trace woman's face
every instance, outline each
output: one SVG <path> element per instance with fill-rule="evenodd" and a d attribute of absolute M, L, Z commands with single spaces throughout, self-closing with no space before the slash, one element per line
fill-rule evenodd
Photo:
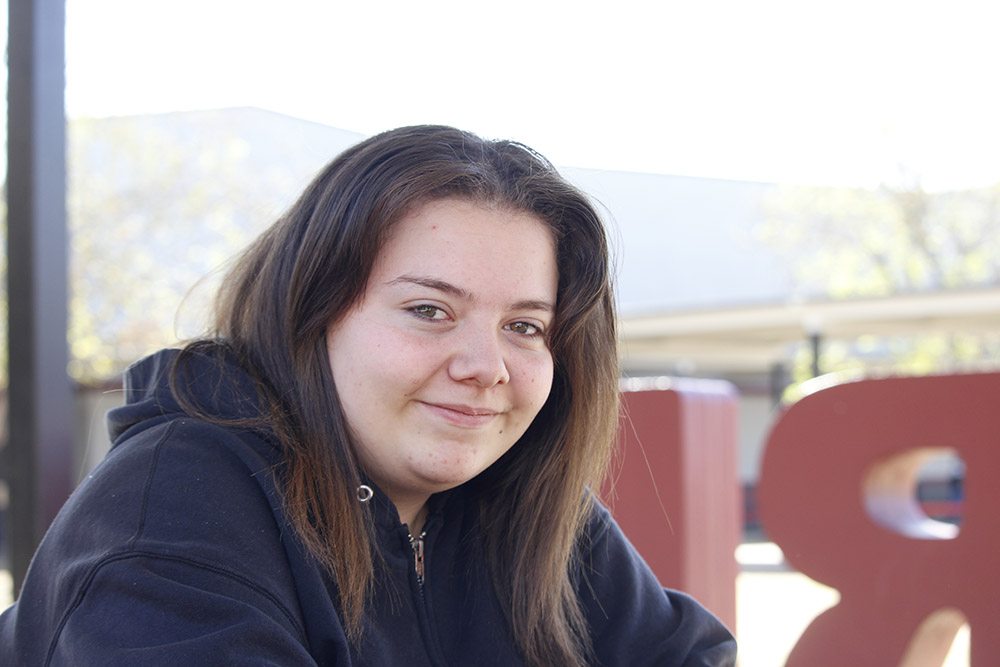
<path fill-rule="evenodd" d="M 465 200 L 443 199 L 423 205 L 396 224 L 375 265 L 362 300 L 327 332 L 327 344 L 332 373 L 346 418 L 366 471 L 394 501 L 414 500 L 468 481 L 492 464 L 520 438 L 544 403 L 551 389 L 553 362 L 546 335 L 553 321 L 558 279 L 553 238 L 546 225 L 529 213 L 487 208 Z"/>

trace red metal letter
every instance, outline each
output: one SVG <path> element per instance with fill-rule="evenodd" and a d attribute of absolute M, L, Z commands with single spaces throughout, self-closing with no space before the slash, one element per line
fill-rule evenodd
<path fill-rule="evenodd" d="M 767 443 L 758 490 L 759 509 L 766 531 L 783 550 L 788 561 L 801 572 L 840 591 L 842 601 L 816 618 L 803 634 L 786 662 L 787 667 L 940 666 L 958 628 L 966 618 L 970 626 L 972 667 L 1000 666 L 1000 587 L 995 568 L 1000 546 L 1000 415 L 1000 374 L 969 375 L 871 380 L 837 386 L 806 397 L 781 416 Z M 949 525 L 929 520 L 914 500 L 916 474 L 922 462 L 935 453 L 951 450 L 966 462 L 964 515 L 959 532 Z"/>
<path fill-rule="evenodd" d="M 663 585 L 683 591 L 697 598 L 731 629 L 735 628 L 735 581 L 739 570 L 734 554 L 741 535 L 742 505 L 737 465 L 738 443 L 737 431 L 738 398 L 734 388 L 727 381 L 672 379 L 662 381 L 664 389 L 624 392 L 622 396 L 624 416 L 615 465 L 602 494 L 622 528 Z"/>

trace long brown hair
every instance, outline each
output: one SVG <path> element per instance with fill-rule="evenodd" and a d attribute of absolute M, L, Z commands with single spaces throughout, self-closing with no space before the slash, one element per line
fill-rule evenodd
<path fill-rule="evenodd" d="M 584 664 L 591 654 L 589 636 L 575 592 L 573 574 L 576 547 L 593 506 L 588 489 L 598 487 L 605 469 L 617 418 L 617 367 L 615 317 L 605 230 L 592 204 L 539 154 L 516 142 L 487 140 L 444 126 L 416 126 L 385 132 L 348 149 L 322 170 L 292 207 L 242 254 L 222 285 L 216 306 L 215 339 L 223 342 L 261 383 L 267 425 L 280 441 L 287 461 L 281 482 L 285 509 L 303 543 L 337 582 L 344 626 L 354 642 L 361 637 L 365 605 L 374 579 L 372 526 L 367 507 L 356 500 L 361 474 L 329 368 L 325 339 L 327 328 L 362 298 L 372 268 L 393 224 L 424 202 L 450 196 L 531 213 L 550 227 L 556 243 L 559 278 L 556 311 L 549 341 L 556 369 L 550 396 L 531 426 L 513 448 L 471 484 L 479 493 L 483 532 L 496 589 L 527 662 L 538 665 Z"/>

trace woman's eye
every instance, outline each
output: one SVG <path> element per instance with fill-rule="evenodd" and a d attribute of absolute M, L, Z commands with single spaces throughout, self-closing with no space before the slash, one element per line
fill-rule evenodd
<path fill-rule="evenodd" d="M 425 319 L 443 319 L 445 315 L 444 311 L 440 308 L 432 305 L 424 304 L 410 308 L 411 312 Z"/>
<path fill-rule="evenodd" d="M 533 336 L 541 334 L 541 329 L 537 326 L 527 322 L 515 322 L 505 326 L 505 328 L 515 333 L 527 336 Z"/>

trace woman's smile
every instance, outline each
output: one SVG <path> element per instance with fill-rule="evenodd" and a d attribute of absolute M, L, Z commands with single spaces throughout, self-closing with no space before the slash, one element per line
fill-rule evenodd
<path fill-rule="evenodd" d="M 426 406 L 433 414 L 457 426 L 472 428 L 482 427 L 491 424 L 501 411 L 464 405 L 439 403 L 423 401 L 417 401 L 422 405 Z"/>

